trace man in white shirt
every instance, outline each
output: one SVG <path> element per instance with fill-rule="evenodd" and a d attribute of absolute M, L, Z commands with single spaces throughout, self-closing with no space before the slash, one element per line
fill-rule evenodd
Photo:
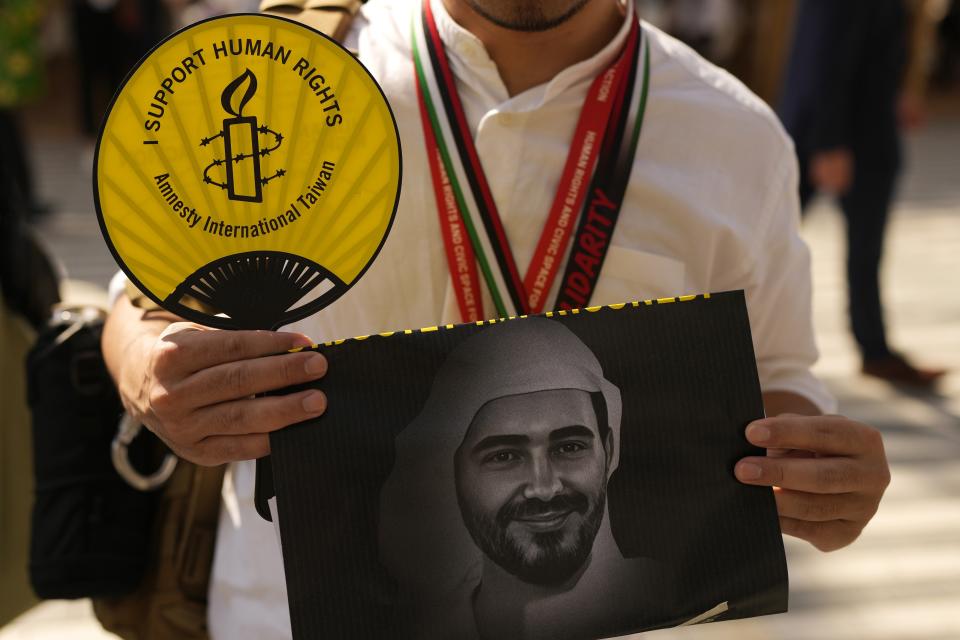
<path fill-rule="evenodd" d="M 749 426 L 747 439 L 770 450 L 768 457 L 743 460 L 735 467 L 739 481 L 776 487 L 782 530 L 828 551 L 852 543 L 875 512 L 890 477 L 878 431 L 841 417 L 820 415 L 834 410 L 831 397 L 809 371 L 817 356 L 812 330 L 809 255 L 798 234 L 797 167 L 791 144 L 771 111 L 737 81 L 652 26 L 642 25 L 650 51 L 650 85 L 645 119 L 618 223 L 590 304 L 737 289 L 745 289 L 768 419 Z M 121 296 L 105 328 L 104 351 L 126 406 L 182 457 L 206 465 L 229 463 L 210 596 L 210 621 L 213 637 L 283 637 L 289 633 L 282 568 L 272 528 L 253 511 L 253 460 L 269 453 L 268 432 L 323 414 L 328 400 L 319 390 L 253 400 L 254 394 L 322 378 L 327 362 L 318 354 L 271 355 L 310 342 L 462 320 L 447 264 L 425 147 L 412 61 L 411 24 L 422 12 L 419 1 L 372 0 L 357 18 L 346 41 L 381 84 L 396 114 L 404 153 L 404 184 L 394 227 L 379 257 L 364 278 L 328 310 L 289 328 L 300 333 L 220 332 L 160 314 L 145 314 Z M 614 0 L 431 0 L 432 10 L 478 154 L 517 264 L 524 269 L 532 256 L 557 187 L 577 121 L 591 82 L 618 57 L 629 36 L 634 10 Z M 484 309 L 493 309 L 485 288 Z"/>

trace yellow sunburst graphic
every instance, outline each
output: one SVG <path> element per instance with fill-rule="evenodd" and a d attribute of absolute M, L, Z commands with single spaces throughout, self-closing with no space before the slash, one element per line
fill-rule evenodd
<path fill-rule="evenodd" d="M 270 15 L 233 15 L 200 22 L 166 39 L 141 61 L 116 96 L 105 121 L 97 149 L 95 193 L 102 231 L 121 267 L 142 290 L 160 304 L 187 317 L 217 326 L 266 328 L 293 321 L 329 304 L 359 279 L 377 255 L 392 224 L 400 188 L 400 148 L 395 120 L 382 92 L 368 71 L 346 49 L 302 24 Z M 206 304 L 207 311 L 199 312 L 187 299 Z"/>

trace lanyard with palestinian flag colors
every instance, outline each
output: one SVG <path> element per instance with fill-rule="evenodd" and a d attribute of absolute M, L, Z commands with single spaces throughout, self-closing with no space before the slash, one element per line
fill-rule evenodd
<path fill-rule="evenodd" d="M 650 77 L 649 49 L 638 21 L 632 23 L 626 45 L 616 60 L 593 81 L 584 104 L 553 204 L 524 280 L 520 276 L 470 132 L 432 11 L 431 0 L 424 0 L 421 20 L 414 18 L 412 30 L 413 52 L 419 102 L 430 169 L 447 257 L 459 308 L 464 323 L 484 320 L 478 264 L 500 317 L 541 313 L 565 257 L 570 253 L 553 309 L 586 307 L 600 273 L 625 194 L 643 122 Z"/>

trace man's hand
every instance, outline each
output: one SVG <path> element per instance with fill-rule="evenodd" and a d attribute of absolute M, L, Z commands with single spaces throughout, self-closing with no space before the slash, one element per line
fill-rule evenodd
<path fill-rule="evenodd" d="M 308 346 L 311 340 L 300 334 L 259 331 L 220 331 L 185 322 L 174 322 L 157 335 L 143 334 L 124 351 L 121 365 L 115 373 L 122 398 L 128 410 L 145 424 L 179 456 L 196 463 L 210 466 L 235 461 L 253 459 L 269 454 L 269 432 L 321 415 L 327 406 L 323 392 L 311 390 L 280 396 L 254 398 L 256 394 L 316 380 L 325 374 L 328 365 L 322 355 L 311 352 L 285 354 L 292 348 Z"/>
<path fill-rule="evenodd" d="M 847 147 L 818 152 L 810 158 L 809 173 L 812 184 L 819 190 L 838 197 L 846 194 L 853 184 L 855 163 L 853 154 Z"/>
<path fill-rule="evenodd" d="M 822 551 L 837 550 L 853 542 L 877 511 L 880 500 L 891 478 L 880 433 L 872 427 L 838 416 L 819 416 L 813 417 L 784 415 L 757 421 L 748 426 L 746 436 L 752 444 L 769 449 L 767 457 L 754 457 L 742 459 L 735 468 L 736 477 L 742 482 L 753 485 L 774 486 L 782 533 L 806 540 Z"/>

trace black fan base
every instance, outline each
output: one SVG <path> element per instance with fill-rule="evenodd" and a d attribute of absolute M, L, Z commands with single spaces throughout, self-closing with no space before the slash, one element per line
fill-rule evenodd
<path fill-rule="evenodd" d="M 247 329 L 272 329 L 305 316 L 304 306 L 319 309 L 346 289 L 346 285 L 336 276 L 314 261 L 289 253 L 273 251 L 258 251 L 236 254 L 218 259 L 197 270 L 180 284 L 165 300 L 165 308 L 188 318 L 197 319 L 196 304 L 190 304 L 191 299 L 199 303 L 208 318 L 201 323 L 222 328 Z M 319 286 L 324 286 L 327 290 L 307 303 L 297 304 Z"/>

